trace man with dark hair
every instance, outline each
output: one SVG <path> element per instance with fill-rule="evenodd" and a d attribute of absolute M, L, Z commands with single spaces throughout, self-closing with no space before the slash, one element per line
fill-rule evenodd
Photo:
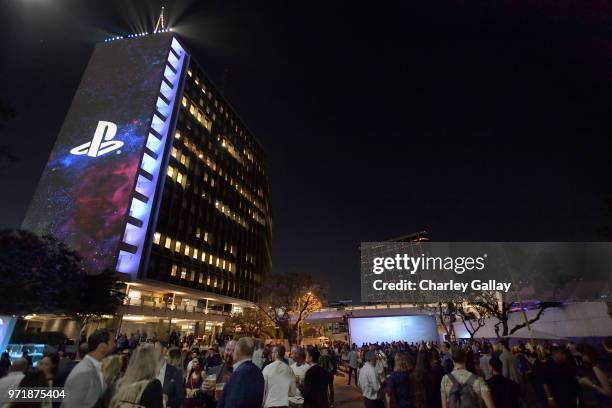
<path fill-rule="evenodd" d="M 547 397 L 548 403 L 560 408 L 565 407 L 574 407 L 579 406 L 582 398 L 582 390 L 578 381 L 578 372 L 575 366 L 569 362 L 567 351 L 558 345 L 551 348 L 551 360 L 548 365 L 544 387 Z"/>
<path fill-rule="evenodd" d="M 302 394 L 304 399 L 304 408 L 327 408 L 331 405 L 329 403 L 328 390 L 329 374 L 323 368 L 318 365 L 320 354 L 319 350 L 315 347 L 311 347 L 306 350 L 306 361 L 310 366 L 305 375 Z"/>
<path fill-rule="evenodd" d="M 159 362 L 159 370 L 157 378 L 161 383 L 163 391 L 167 398 L 166 408 L 179 408 L 183 406 L 183 402 L 185 398 L 185 390 L 182 373 L 179 369 L 169 364 L 166 359 L 168 350 L 166 342 L 163 342 L 158 340 L 153 344 L 158 354 Z"/>
<path fill-rule="evenodd" d="M 494 407 L 489 388 L 484 380 L 466 369 L 466 360 L 467 354 L 465 350 L 459 347 L 451 347 L 450 354 L 454 367 L 453 371 L 444 376 L 441 383 L 441 400 L 443 408 L 459 406 L 469 406 L 468 399 L 477 404 L 483 401 L 487 408 Z"/>
<path fill-rule="evenodd" d="M 66 398 L 61 406 L 67 408 L 76 407 L 81 408 L 93 407 L 101 396 L 106 386 L 101 367 L 101 361 L 114 350 L 115 346 L 114 341 L 114 337 L 109 329 L 98 329 L 91 334 L 87 340 L 89 352 L 74 368 L 69 374 L 65 384 Z"/>
<path fill-rule="evenodd" d="M 292 369 L 285 363 L 284 358 L 286 351 L 284 345 L 278 345 L 274 347 L 272 354 L 274 361 L 267 365 L 262 372 L 265 381 L 264 398 L 264 408 L 279 407 L 289 407 L 288 397 L 296 395 L 296 381 Z"/>
<path fill-rule="evenodd" d="M 446 373 L 450 373 L 453 369 L 453 364 L 450 352 L 451 348 L 451 346 L 449 342 L 448 341 L 444 341 L 441 346 L 441 349 L 440 354 L 442 367 L 443 367 Z"/>
<path fill-rule="evenodd" d="M 491 376 L 486 382 L 490 389 L 491 395 L 496 408 L 512 408 L 520 406 L 519 396 L 521 395 L 521 388 L 517 383 L 503 376 L 503 364 L 498 357 L 492 357 L 489 361 Z"/>

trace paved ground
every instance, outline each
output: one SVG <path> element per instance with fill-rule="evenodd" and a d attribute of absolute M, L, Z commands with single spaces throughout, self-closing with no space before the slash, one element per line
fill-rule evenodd
<path fill-rule="evenodd" d="M 339 371 L 335 378 L 335 385 L 334 389 L 335 395 L 335 408 L 363 408 L 363 401 L 360 393 L 356 386 L 352 384 L 349 386 L 346 385 L 348 380 L 346 374 L 341 371 Z"/>

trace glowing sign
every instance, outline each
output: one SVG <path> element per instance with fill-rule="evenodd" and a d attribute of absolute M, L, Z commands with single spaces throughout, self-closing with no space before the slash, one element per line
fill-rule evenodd
<path fill-rule="evenodd" d="M 105 154 L 120 148 L 125 144 L 120 141 L 112 141 L 117 132 L 117 126 L 115 123 L 104 121 L 99 121 L 92 140 L 76 147 L 70 150 L 70 153 L 74 155 L 85 155 L 92 157 L 97 157 Z"/>

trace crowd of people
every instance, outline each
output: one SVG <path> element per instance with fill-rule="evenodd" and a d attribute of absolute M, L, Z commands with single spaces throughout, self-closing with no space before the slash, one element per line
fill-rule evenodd
<path fill-rule="evenodd" d="M 45 354 L 34 369 L 28 354 L 11 362 L 6 352 L 0 359 L 0 395 L 18 387 L 58 387 L 66 390 L 63 401 L 47 401 L 32 403 L 28 406 L 54 407 L 239 408 L 305 407 L 330 408 L 335 404 L 334 380 L 338 375 L 346 379 L 346 386 L 354 384 L 362 395 L 364 407 L 412 408 L 523 407 L 612 407 L 612 339 L 604 341 L 599 349 L 589 344 L 518 343 L 511 346 L 504 340 L 493 343 L 486 341 L 423 343 L 392 342 L 357 345 L 338 342 L 326 345 L 304 347 L 294 346 L 289 350 L 282 344 L 266 344 L 245 336 L 237 340 L 201 339 L 169 333 L 162 341 L 155 336 L 145 338 L 139 334 L 115 336 L 109 329 L 98 329 L 81 343 L 72 357 L 63 351 Z M 5 403 L 2 407 L 25 406 L 20 403 Z"/>

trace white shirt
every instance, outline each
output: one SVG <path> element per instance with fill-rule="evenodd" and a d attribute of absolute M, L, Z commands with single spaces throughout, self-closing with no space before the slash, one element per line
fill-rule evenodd
<path fill-rule="evenodd" d="M 359 372 L 359 377 L 358 384 L 362 391 L 362 395 L 366 398 L 370 400 L 378 400 L 378 392 L 381 386 L 380 379 L 375 367 L 369 362 L 366 362 L 363 366 Z"/>
<path fill-rule="evenodd" d="M 293 372 L 295 377 L 298 377 L 302 379 L 300 380 L 304 380 L 306 373 L 306 372 L 310 367 L 310 365 L 304 362 L 303 364 L 298 366 L 297 363 L 293 363 L 290 367 L 291 368 Z"/>
<path fill-rule="evenodd" d="M 252 359 L 253 362 L 257 367 L 261 369 L 263 365 L 263 361 L 262 354 L 263 350 L 262 349 L 258 349 L 254 351 Z"/>
<path fill-rule="evenodd" d="M 90 354 L 85 355 L 85 359 L 89 359 L 91 361 L 99 375 L 102 387 L 102 389 L 104 389 L 106 384 L 105 383 L 104 377 L 102 371 L 102 363 L 96 359 L 90 356 Z"/>
<path fill-rule="evenodd" d="M 167 363 L 168 362 L 164 361 L 161 367 L 157 376 L 157 378 L 161 383 L 161 384 L 163 388 L 165 375 L 167 364 Z"/>
<path fill-rule="evenodd" d="M 0 379 L 0 399 L 5 399 L 8 395 L 8 390 L 12 389 L 17 388 L 19 384 L 24 377 L 24 374 L 21 372 L 10 372 L 8 375 Z M 9 407 L 9 402 L 6 403 L 1 405 L 0 404 L 0 408 L 5 408 Z"/>
<path fill-rule="evenodd" d="M 282 407 L 289 406 L 288 397 L 296 395 L 296 388 L 295 377 L 291 368 L 283 362 L 277 360 L 267 365 L 262 372 L 265 381 L 264 396 L 264 407 Z"/>

